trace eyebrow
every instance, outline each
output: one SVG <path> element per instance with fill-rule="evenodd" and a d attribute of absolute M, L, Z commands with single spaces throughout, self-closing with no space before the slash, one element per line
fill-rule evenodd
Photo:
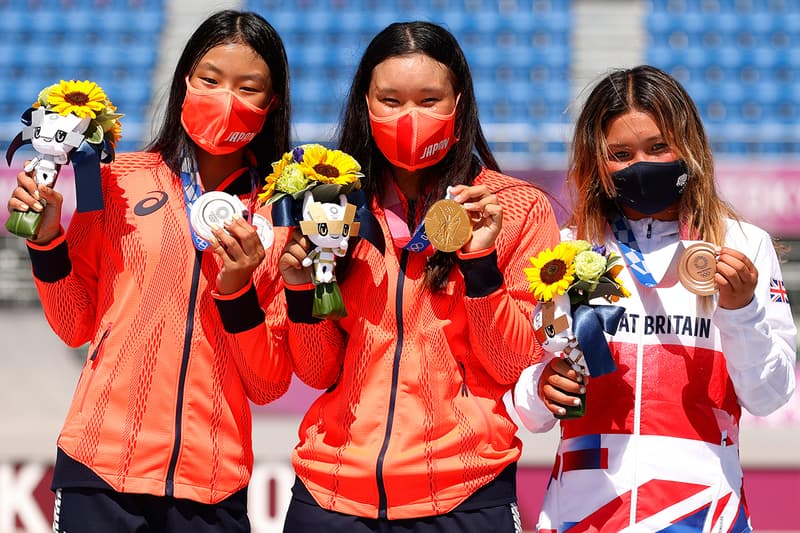
<path fill-rule="evenodd" d="M 237 80 L 246 80 L 265 83 L 271 79 L 271 76 L 265 76 L 258 72 L 252 72 L 237 76 Z M 212 62 L 208 61 L 205 61 L 198 64 L 195 72 L 201 68 L 201 67 L 206 69 L 217 75 L 222 75 L 223 71 Z"/>
<path fill-rule="evenodd" d="M 667 142 L 663 135 L 660 134 L 643 139 L 643 142 Z M 607 146 L 612 147 L 626 147 L 631 145 L 629 143 L 621 142 L 615 143 L 607 143 Z"/>

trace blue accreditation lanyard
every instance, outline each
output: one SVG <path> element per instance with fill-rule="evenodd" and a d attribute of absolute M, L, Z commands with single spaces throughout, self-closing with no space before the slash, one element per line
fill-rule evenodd
<path fill-rule="evenodd" d="M 197 166 L 194 158 L 188 157 L 184 157 L 182 162 L 181 173 L 182 188 L 184 196 L 187 219 L 192 238 L 192 242 L 197 250 L 202 251 L 208 248 L 210 242 L 197 235 L 191 223 L 191 208 L 195 201 L 199 199 L 203 192 L 199 183 Z M 248 210 L 245 214 L 245 220 L 251 221 L 253 217 L 257 195 L 256 193 L 258 178 L 256 169 L 251 166 L 247 166 L 250 175 L 251 187 L 250 198 L 248 204 Z"/>
<path fill-rule="evenodd" d="M 650 288 L 656 287 L 658 284 L 646 265 L 643 255 L 639 248 L 633 232 L 628 223 L 627 219 L 622 216 L 618 215 L 610 222 L 611 228 L 618 242 L 621 253 L 626 263 L 640 284 Z"/>

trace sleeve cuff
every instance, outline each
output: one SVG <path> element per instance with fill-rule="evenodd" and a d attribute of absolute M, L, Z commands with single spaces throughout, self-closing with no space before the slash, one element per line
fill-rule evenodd
<path fill-rule="evenodd" d="M 265 322 L 265 315 L 260 305 L 255 287 L 251 281 L 246 287 L 236 293 L 224 295 L 212 293 L 224 327 L 227 332 L 235 334 L 249 330 Z"/>
<path fill-rule="evenodd" d="M 497 263 L 497 251 L 491 248 L 487 254 L 481 254 L 482 251 L 469 254 L 457 254 L 457 261 L 465 281 L 466 291 L 467 296 L 473 298 L 485 297 L 494 292 L 502 286 L 503 282 L 503 274 L 499 269 Z"/>
<path fill-rule="evenodd" d="M 54 283 L 65 278 L 70 274 L 72 267 L 67 244 L 63 231 L 60 235 L 45 245 L 40 245 L 27 241 L 27 246 L 33 273 L 36 278 L 45 283 Z"/>
<path fill-rule="evenodd" d="M 284 292 L 287 304 L 288 317 L 291 322 L 297 323 L 316 324 L 323 321 L 313 316 L 313 309 L 315 290 L 313 284 L 308 284 L 311 288 L 305 288 L 305 285 L 284 286 Z"/>

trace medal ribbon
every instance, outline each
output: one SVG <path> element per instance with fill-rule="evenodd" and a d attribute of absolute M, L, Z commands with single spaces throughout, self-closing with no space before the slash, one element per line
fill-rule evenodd
<path fill-rule="evenodd" d="M 182 188 L 185 201 L 185 207 L 188 225 L 191 233 L 193 243 L 196 249 L 202 252 L 211 244 L 196 234 L 191 222 L 191 208 L 195 201 L 199 198 L 202 193 L 197 176 L 197 170 L 195 162 L 192 157 L 184 157 L 182 164 L 181 173 Z"/>
<path fill-rule="evenodd" d="M 656 281 L 645 263 L 644 257 L 637 244 L 634 234 L 627 221 L 623 216 L 617 215 L 610 223 L 611 228 L 618 242 L 621 253 L 626 263 L 638 281 L 643 285 L 650 288 L 656 287 L 658 283 Z"/>
<path fill-rule="evenodd" d="M 403 219 L 403 208 L 395 187 L 393 183 L 390 183 L 386 191 L 384 199 L 385 211 L 386 220 L 393 238 L 401 248 L 409 251 L 419 253 L 424 252 L 430 248 L 430 243 L 425 232 L 424 223 L 424 216 L 412 235 L 409 230 L 408 226 Z"/>

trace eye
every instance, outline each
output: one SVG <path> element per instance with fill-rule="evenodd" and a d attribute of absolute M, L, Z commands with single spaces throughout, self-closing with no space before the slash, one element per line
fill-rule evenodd
<path fill-rule="evenodd" d="M 39 127 L 35 127 L 34 129 L 33 136 L 38 139 L 40 136 L 40 132 L 41 128 Z"/>
<path fill-rule="evenodd" d="M 620 150 L 610 154 L 610 159 L 613 161 L 624 161 L 630 158 L 631 155 L 629 151 Z"/>
<path fill-rule="evenodd" d="M 57 130 L 57 131 L 54 137 L 56 142 L 60 143 L 64 141 L 67 135 L 67 132 L 63 130 Z"/>
<path fill-rule="evenodd" d="M 318 226 L 318 234 L 323 237 L 328 235 L 328 228 L 327 223 L 319 223 Z"/>
<path fill-rule="evenodd" d="M 344 224 L 343 227 L 342 231 L 342 235 L 343 237 L 347 237 L 349 233 L 349 224 Z"/>
<path fill-rule="evenodd" d="M 556 333 L 555 328 L 552 324 L 544 327 L 546 333 L 548 337 L 554 337 Z"/>
<path fill-rule="evenodd" d="M 656 152 L 662 152 L 668 150 L 670 148 L 668 144 L 664 143 L 657 143 L 652 146 L 651 151 Z"/>

